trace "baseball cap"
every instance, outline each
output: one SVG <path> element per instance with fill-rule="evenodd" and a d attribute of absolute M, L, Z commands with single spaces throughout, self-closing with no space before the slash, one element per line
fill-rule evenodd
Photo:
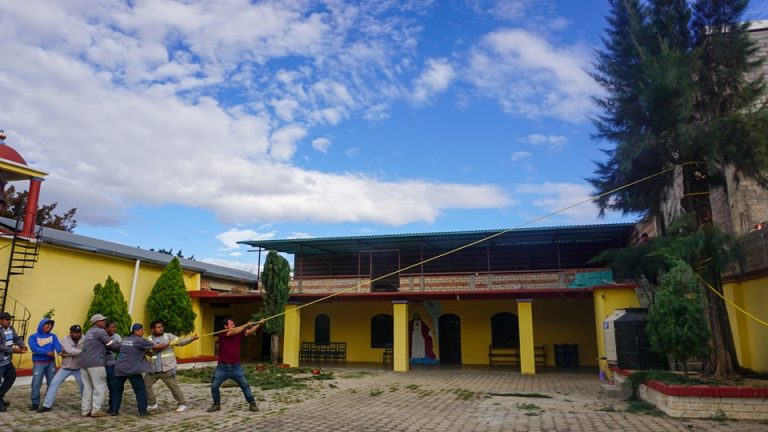
<path fill-rule="evenodd" d="M 139 323 L 134 323 L 131 328 L 131 332 L 134 332 L 138 330 L 143 329 L 143 325 Z"/>
<path fill-rule="evenodd" d="M 90 318 L 90 321 L 92 324 L 97 322 L 100 321 L 106 320 L 107 317 L 97 313 Z"/>
<path fill-rule="evenodd" d="M 76 324 L 77 325 L 72 325 L 70 328 L 70 332 L 75 333 L 81 333 L 82 331 L 82 330 L 81 326 Z"/>
<path fill-rule="evenodd" d="M 4 319 L 9 320 L 13 318 L 13 317 L 10 313 L 6 312 L 1 312 L 0 315 L 0 319 Z"/>

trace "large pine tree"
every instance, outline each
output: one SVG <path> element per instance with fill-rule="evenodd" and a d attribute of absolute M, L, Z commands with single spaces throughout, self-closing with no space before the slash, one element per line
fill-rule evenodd
<path fill-rule="evenodd" d="M 92 325 L 90 321 L 90 317 L 96 314 L 101 314 L 107 317 L 107 319 L 114 321 L 116 325 L 118 333 L 125 336 L 129 333 L 131 324 L 131 318 L 128 312 L 127 303 L 118 283 L 109 275 L 104 284 L 99 283 L 95 285 L 93 290 L 94 296 L 88 311 L 86 319 L 83 328 L 87 331 Z"/>
<path fill-rule="evenodd" d="M 165 331 L 178 335 L 190 334 L 194 329 L 194 322 L 196 315 L 192 308 L 191 300 L 188 294 L 184 283 L 182 269 L 178 258 L 174 257 L 165 268 L 163 272 L 158 278 L 147 300 L 146 307 L 150 320 L 163 320 Z"/>
<path fill-rule="evenodd" d="M 765 174 L 768 169 L 768 113 L 761 101 L 764 91 L 759 61 L 755 56 L 755 48 L 747 33 L 748 24 L 743 22 L 747 0 L 696 0 L 692 7 L 686 0 L 650 0 L 645 7 L 636 0 L 612 0 L 603 49 L 597 52 L 595 77 L 605 90 L 605 96 L 596 100 L 603 113 L 596 119 L 597 138 L 609 143 L 608 160 L 597 164 L 596 176 L 590 180 L 600 194 L 628 183 L 665 170 L 669 171 L 617 194 L 599 199 L 601 210 L 610 209 L 663 217 L 661 209 L 674 185 L 675 175 L 681 175 L 684 197 L 680 203 L 684 211 L 694 218 L 697 229 L 712 239 L 717 237 L 709 195 L 711 189 L 722 185 L 725 168 L 729 166 L 766 184 Z M 709 372 L 719 375 L 731 375 L 739 368 L 724 302 L 713 292 L 707 288 L 706 303 L 712 339 L 712 353 Z M 706 241 L 709 248 L 690 260 L 708 284 L 721 293 L 720 267 L 714 265 L 712 257 L 725 255 L 716 241 Z M 662 226 L 672 222 L 662 220 Z"/>

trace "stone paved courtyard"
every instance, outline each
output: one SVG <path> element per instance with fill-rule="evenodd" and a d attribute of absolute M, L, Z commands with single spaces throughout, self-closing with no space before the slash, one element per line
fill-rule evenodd
<path fill-rule="evenodd" d="M 78 394 L 74 382 L 64 383 L 52 412 L 41 414 L 27 411 L 29 400 L 29 386 L 15 386 L 5 398 L 12 403 L 7 413 L 0 413 L 0 429 L 4 431 L 70 431 L 75 430 L 146 431 L 259 431 L 390 431 L 641 431 L 768 431 L 768 423 L 748 421 L 686 420 L 644 413 L 630 413 L 622 391 L 608 389 L 590 373 L 547 372 L 530 377 L 502 369 L 418 369 L 402 375 L 379 369 L 325 368 L 334 372 L 334 380 L 308 382 L 308 389 L 255 390 L 261 412 L 250 413 L 238 387 L 222 388 L 222 412 L 210 414 L 204 411 L 210 404 L 210 390 L 206 384 L 182 384 L 192 409 L 180 414 L 174 414 L 175 404 L 166 388 L 160 384 L 156 389 L 161 409 L 148 418 L 137 417 L 134 395 L 127 389 L 120 416 L 96 419 L 80 418 Z"/>

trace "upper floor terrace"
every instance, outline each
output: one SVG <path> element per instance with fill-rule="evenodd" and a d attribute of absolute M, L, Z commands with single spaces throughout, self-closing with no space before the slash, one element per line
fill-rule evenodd
<path fill-rule="evenodd" d="M 597 225 L 435 233 L 305 239 L 263 240 L 242 242 L 258 248 L 274 250 L 294 255 L 292 292 L 299 294 L 327 294 L 341 291 L 358 294 L 395 292 L 412 293 L 484 292 L 554 290 L 592 286 L 613 282 L 609 271 L 600 263 L 591 262 L 593 258 L 604 250 L 626 246 L 634 224 Z"/>

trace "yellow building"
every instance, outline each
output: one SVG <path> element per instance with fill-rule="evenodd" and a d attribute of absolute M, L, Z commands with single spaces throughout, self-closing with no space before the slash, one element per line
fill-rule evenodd
<path fill-rule="evenodd" d="M 146 312 L 146 301 L 157 279 L 172 256 L 57 230 L 43 228 L 40 237 L 32 243 L 39 243 L 36 261 L 23 269 L 24 273 L 11 276 L 6 307 L 15 317 L 14 326 L 21 331 L 26 317 L 30 322 L 26 334 L 33 332 L 38 320 L 50 309 L 55 309 L 55 332 L 63 337 L 70 325 L 84 323 L 93 295 L 93 287 L 110 276 L 118 283 L 127 302 L 132 321 L 147 324 L 150 320 Z M 180 259 L 185 285 L 189 291 L 203 293 L 213 290 L 217 292 L 234 292 L 257 299 L 256 274 L 186 259 Z M 193 309 L 197 315 L 195 326 L 199 334 L 211 333 L 214 328 L 214 321 L 224 316 L 233 316 L 239 322 L 245 322 L 257 309 L 214 303 L 202 304 L 199 298 L 192 298 Z M 181 359 L 215 355 L 215 337 L 208 336 L 193 344 L 177 349 L 177 354 Z M 0 236 L 0 266 L 8 266 L 14 235 Z M 245 353 L 250 356 L 259 355 L 260 345 L 253 339 Z M 31 367 L 31 356 L 27 354 L 18 357 L 22 368 Z M 13 225 L 13 221 L 0 218 L 0 224 Z M 258 308 L 258 301 L 249 305 Z M 0 272 L 5 272 L 7 268 L 0 268 Z"/>
<path fill-rule="evenodd" d="M 639 306 L 633 285 L 613 283 L 610 271 L 589 261 L 602 250 L 624 246 L 633 229 L 633 224 L 617 224 L 512 230 L 310 239 L 250 241 L 244 243 L 260 248 L 293 254 L 295 262 L 291 301 L 287 309 L 283 361 L 293 366 L 321 361 L 336 362 L 391 362 L 395 371 L 407 371 L 412 364 L 486 365 L 498 363 L 512 365 L 524 373 L 535 373 L 537 366 L 605 366 L 602 322 L 614 309 Z M 445 255 L 449 251 L 468 244 L 473 246 Z M 316 302 L 330 294 L 335 297 Z"/>

